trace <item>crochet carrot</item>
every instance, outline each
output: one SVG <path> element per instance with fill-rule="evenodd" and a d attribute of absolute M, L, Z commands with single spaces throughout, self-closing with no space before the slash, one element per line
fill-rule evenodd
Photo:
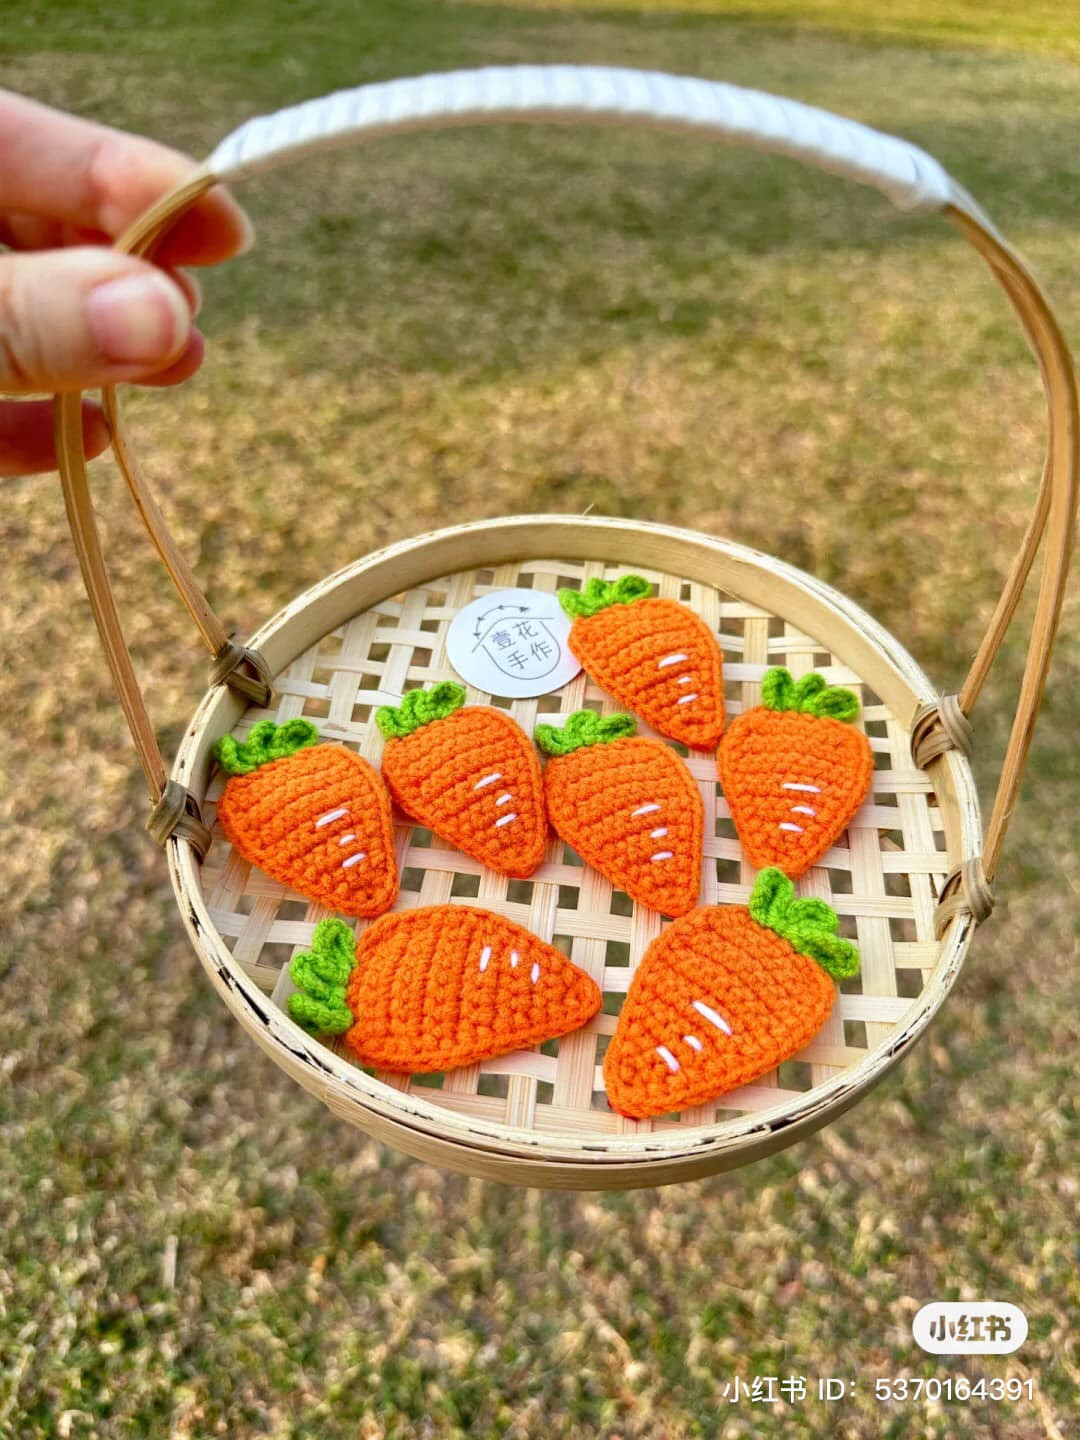
<path fill-rule="evenodd" d="M 679 756 L 662 741 L 635 736 L 634 718 L 623 713 L 601 717 L 588 709 L 570 715 L 561 729 L 544 723 L 536 727 L 535 741 L 549 758 L 543 776 L 548 815 L 556 831 L 582 858 L 634 899 L 666 915 L 679 916 L 690 910 L 698 901 L 703 857 L 704 809 L 697 787 Z"/>
<path fill-rule="evenodd" d="M 718 772 L 744 852 L 755 867 L 775 865 L 796 879 L 823 856 L 848 825 L 870 792 L 874 767 L 873 755 L 866 735 L 851 724 L 858 714 L 859 702 L 850 690 L 830 686 L 815 672 L 795 682 L 785 668 L 769 669 L 762 682 L 762 704 L 733 719 L 718 750 Z"/>
<path fill-rule="evenodd" d="M 695 1107 L 768 1073 L 808 1044 L 827 1019 L 836 995 L 833 980 L 858 974 L 859 960 L 854 944 L 838 935 L 835 911 L 818 898 L 795 899 L 792 882 L 772 867 L 759 874 L 748 907 L 702 907 L 670 925 L 650 946 L 633 978 L 604 1062 L 605 1085 L 612 1108 L 638 1120 Z"/>
<path fill-rule="evenodd" d="M 289 973 L 299 990 L 289 997 L 289 1012 L 300 1024 L 317 1033 L 338 1034 L 365 1065 L 407 1074 L 448 1070 L 541 1043 L 584 1025 L 601 1008 L 600 988 L 585 972 L 526 930 L 490 912 L 465 906 L 445 905 L 394 913 L 371 925 L 358 940 L 344 920 L 329 919 L 316 926 L 311 950 L 294 958 Z"/>
<path fill-rule="evenodd" d="M 440 682 L 428 690 L 409 691 L 399 707 L 381 707 L 375 719 L 387 742 L 382 761 L 383 775 L 394 799 L 404 812 L 468 854 L 500 872 L 520 879 L 529 876 L 541 862 L 547 831 L 539 762 L 527 736 L 506 712 L 492 707 L 463 707 L 465 688 L 453 682 Z"/>
<path fill-rule="evenodd" d="M 278 725 L 268 719 L 257 723 L 243 743 L 226 734 L 214 748 L 215 759 L 230 776 L 216 810 L 226 836 L 238 852 L 273 878 L 306 897 L 347 914 L 366 917 L 380 914 L 392 905 L 399 889 L 389 797 L 375 770 L 361 756 L 337 743 L 318 743 L 318 730 L 311 721 L 297 718 Z"/>
<path fill-rule="evenodd" d="M 714 635 L 703 621 L 680 602 L 651 596 L 649 582 L 639 575 L 627 575 L 614 582 L 593 578 L 582 591 L 559 589 L 557 598 L 572 621 L 569 646 L 593 680 L 628 708 L 640 714 L 657 732 L 695 748 L 714 749 L 723 727 L 722 655 Z"/>

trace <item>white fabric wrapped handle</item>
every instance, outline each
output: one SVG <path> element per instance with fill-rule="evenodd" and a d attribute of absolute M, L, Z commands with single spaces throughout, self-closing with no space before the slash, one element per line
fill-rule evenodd
<path fill-rule="evenodd" d="M 500 121 L 576 121 L 639 124 L 658 129 L 695 131 L 764 152 L 782 155 L 879 189 L 901 209 L 941 210 L 947 205 L 972 212 L 972 203 L 936 160 L 913 144 L 799 102 L 714 81 L 620 68 L 563 66 L 519 66 L 447 72 L 360 86 L 249 120 L 221 141 L 206 166 L 221 181 L 234 181 L 308 153 L 363 139 L 415 130 Z"/>

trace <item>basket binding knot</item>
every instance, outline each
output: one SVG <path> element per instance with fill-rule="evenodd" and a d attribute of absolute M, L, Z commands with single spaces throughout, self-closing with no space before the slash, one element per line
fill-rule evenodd
<path fill-rule="evenodd" d="M 990 917 L 995 903 L 993 894 L 984 872 L 981 856 L 973 856 L 947 876 L 934 913 L 934 925 L 935 939 L 940 941 L 954 918 L 962 914 L 970 914 L 977 926 Z"/>
<path fill-rule="evenodd" d="M 936 703 L 926 703 L 919 708 L 912 721 L 911 751 L 915 767 L 924 770 L 937 758 L 954 749 L 970 760 L 974 747 L 974 731 L 956 693 L 942 693 Z M 970 914 L 977 926 L 989 917 L 994 907 L 994 898 L 984 870 L 981 856 L 973 856 L 949 873 L 943 886 L 934 915 L 935 938 L 940 941 L 952 920 L 960 914 Z"/>
<path fill-rule="evenodd" d="M 941 695 L 936 703 L 925 703 L 916 713 L 912 724 L 911 749 L 916 768 L 926 769 L 932 760 L 949 750 L 957 750 L 970 760 L 974 746 L 974 733 L 971 723 L 961 707 L 958 694 L 949 693 Z"/>
<path fill-rule="evenodd" d="M 211 846 L 211 833 L 203 821 L 198 803 L 188 790 L 178 782 L 170 779 L 166 783 L 163 793 L 152 809 L 146 823 L 146 830 L 163 849 L 172 836 L 187 840 L 195 850 L 200 861 L 204 860 Z"/>
<path fill-rule="evenodd" d="M 231 633 L 213 658 L 207 675 L 210 688 L 222 683 L 257 706 L 266 707 L 270 704 L 273 694 L 272 676 L 267 662 L 259 651 L 241 644 Z M 246 664 L 252 673 L 246 673 L 242 667 Z"/>

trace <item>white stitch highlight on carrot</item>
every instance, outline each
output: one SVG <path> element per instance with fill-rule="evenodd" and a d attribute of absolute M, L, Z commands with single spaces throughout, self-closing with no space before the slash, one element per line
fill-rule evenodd
<path fill-rule="evenodd" d="M 662 669 L 674 664 L 685 661 L 689 658 L 688 654 L 679 652 L 671 654 L 661 659 L 658 663 L 657 668 Z"/>
<path fill-rule="evenodd" d="M 539 962 L 534 962 L 530 974 L 531 982 L 535 985 L 539 979 L 541 971 L 541 968 Z"/>
<path fill-rule="evenodd" d="M 804 814 L 813 817 L 817 812 L 811 807 L 804 805 L 796 805 L 791 807 L 792 813 Z"/>
<path fill-rule="evenodd" d="M 688 1034 L 683 1037 L 684 1042 L 696 1051 L 700 1052 L 703 1048 L 702 1041 L 696 1035 Z"/>
<path fill-rule="evenodd" d="M 642 805 L 632 812 L 632 818 L 657 811 L 661 808 L 660 804 L 655 802 Z"/>
<path fill-rule="evenodd" d="M 502 778 L 500 772 L 493 772 L 479 780 L 473 787 L 474 791 L 480 790 Z"/>
<path fill-rule="evenodd" d="M 680 1068 L 679 1062 L 672 1053 L 666 1046 L 661 1045 L 656 1047 L 656 1052 L 673 1073 L 677 1072 Z"/>
<path fill-rule="evenodd" d="M 660 827 L 650 832 L 650 838 L 661 838 L 668 833 L 668 827 Z"/>
<path fill-rule="evenodd" d="M 677 702 L 677 704 L 682 705 L 692 702 L 698 698 L 697 691 L 680 697 Z"/>
<path fill-rule="evenodd" d="M 328 812 L 316 820 L 315 825 L 316 829 L 321 828 L 331 822 L 344 816 L 348 813 L 347 807 L 341 807 Z"/>
<path fill-rule="evenodd" d="M 784 782 L 782 786 L 785 790 L 817 794 L 821 793 L 821 787 L 808 783 L 788 782 Z"/>
<path fill-rule="evenodd" d="M 356 838 L 355 833 L 351 832 L 339 838 L 337 843 L 342 846 L 350 842 Z"/>
<path fill-rule="evenodd" d="M 348 869 L 366 859 L 366 852 L 361 851 L 347 858 L 342 865 L 342 869 Z"/>
<path fill-rule="evenodd" d="M 505 792 L 495 800 L 496 806 L 501 806 L 510 801 L 512 798 L 511 792 Z"/>
<path fill-rule="evenodd" d="M 665 851 L 659 851 L 653 854 L 650 858 L 652 862 L 664 861 L 673 857 L 673 852 L 669 850 Z"/>
<path fill-rule="evenodd" d="M 683 675 L 677 679 L 677 684 L 683 685 L 692 683 L 692 677 L 689 675 Z"/>
<path fill-rule="evenodd" d="M 500 828 L 514 821 L 517 817 L 516 812 L 511 812 L 499 818 L 495 823 L 495 828 Z"/>
<path fill-rule="evenodd" d="M 792 822 L 781 822 L 779 826 L 780 830 L 799 834 L 804 833 L 804 828 Z"/>
<path fill-rule="evenodd" d="M 512 968 L 516 968 L 519 962 L 519 953 L 514 949 L 510 954 L 510 964 Z"/>
<path fill-rule="evenodd" d="M 481 973 L 485 971 L 489 964 L 492 952 L 491 946 L 486 945 L 482 949 L 479 962 L 479 969 Z"/>
<path fill-rule="evenodd" d="M 731 1027 L 719 1013 L 703 1001 L 695 1000 L 692 1003 L 693 1008 L 714 1026 L 729 1035 L 733 1034 Z"/>

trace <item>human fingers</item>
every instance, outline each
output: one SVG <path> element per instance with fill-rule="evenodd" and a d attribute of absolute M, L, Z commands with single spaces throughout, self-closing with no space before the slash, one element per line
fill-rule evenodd
<path fill-rule="evenodd" d="M 11 477 L 55 470 L 57 465 L 54 443 L 53 405 L 50 401 L 0 400 L 0 477 Z M 100 408 L 92 402 L 84 401 L 82 407 L 82 423 L 84 452 L 89 459 L 103 451 L 109 443 L 108 431 Z"/>
<path fill-rule="evenodd" d="M 195 170 L 193 159 L 156 142 L 73 117 L 8 92 L 0 91 L 0 153 L 5 157 L 0 176 L 0 208 L 116 239 L 148 206 Z M 154 255 L 165 266 L 214 264 L 247 250 L 254 239 L 250 221 L 225 189 L 219 185 L 200 198 L 171 229 Z"/>
<path fill-rule="evenodd" d="M 6 215 L 0 214 L 0 243 L 17 250 L 43 250 L 79 245 L 108 245 L 110 239 L 101 232 L 85 231 L 61 222 L 44 220 L 38 217 L 13 213 Z M 202 304 L 202 288 L 195 276 L 181 269 L 173 269 L 168 272 L 187 296 L 193 316 L 199 314 Z M 155 256 L 155 264 L 161 262 Z"/>
<path fill-rule="evenodd" d="M 141 381 L 161 373 L 185 352 L 192 330 L 192 314 L 187 294 L 169 275 L 146 262 L 98 247 L 0 255 L 0 389 L 20 393 L 78 390 L 124 381 Z"/>

